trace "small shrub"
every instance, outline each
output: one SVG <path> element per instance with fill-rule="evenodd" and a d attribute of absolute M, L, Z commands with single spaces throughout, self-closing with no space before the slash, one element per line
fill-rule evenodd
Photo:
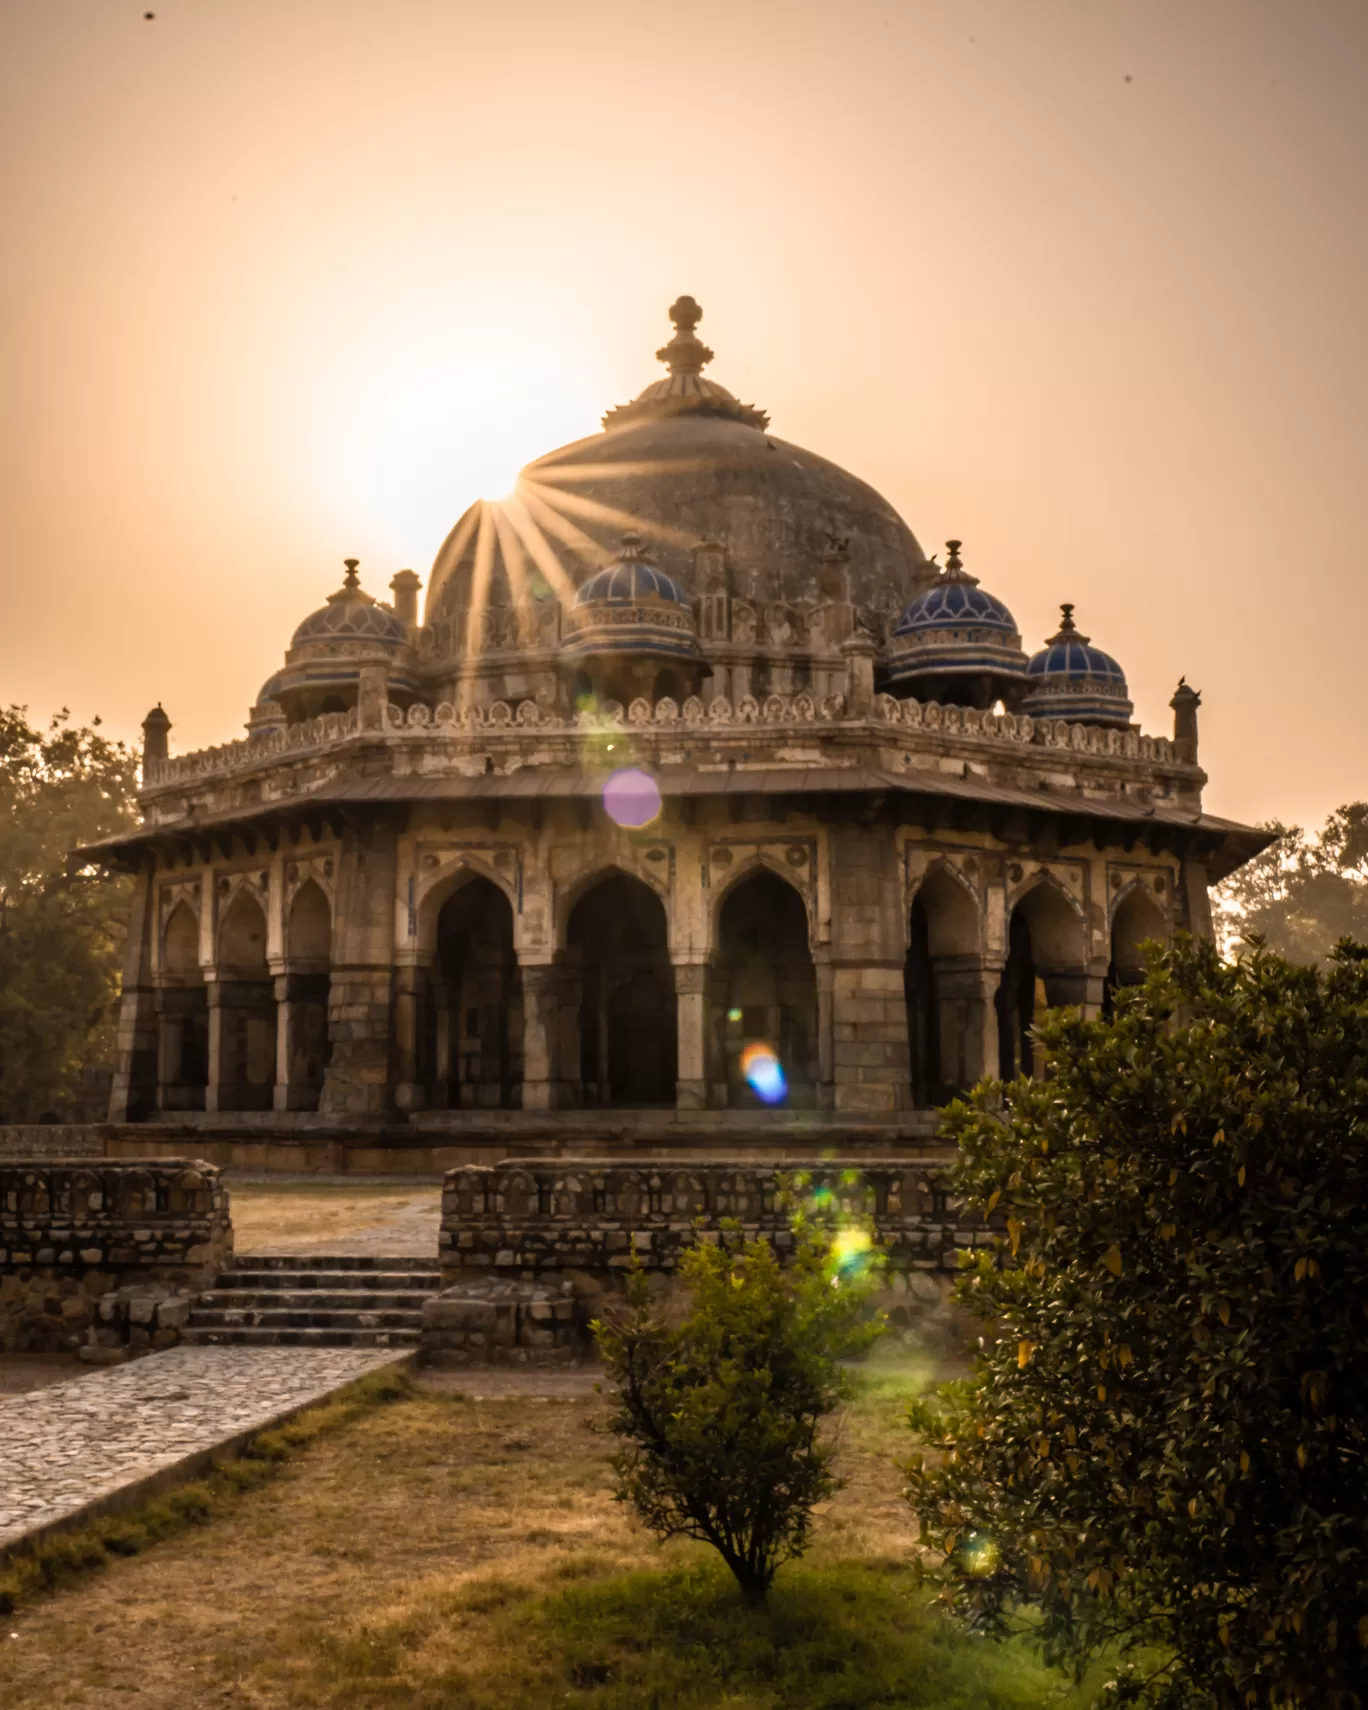
<path fill-rule="evenodd" d="M 870 1269 L 844 1264 L 841 1252 L 806 1228 L 799 1228 L 794 1257 L 782 1267 L 766 1240 L 744 1241 L 725 1227 L 720 1242 L 699 1241 L 686 1252 L 681 1269 L 692 1299 L 683 1323 L 673 1325 L 653 1306 L 645 1272 L 633 1271 L 625 1317 L 593 1326 L 619 1404 L 609 1427 L 623 1445 L 613 1459 L 619 1494 L 661 1540 L 681 1535 L 708 1543 L 719 1552 L 749 1602 L 762 1604 L 778 1566 L 806 1548 L 813 1507 L 836 1490 L 832 1443 L 821 1426 L 849 1390 L 838 1359 L 868 1344 L 881 1327 L 868 1313 Z"/>

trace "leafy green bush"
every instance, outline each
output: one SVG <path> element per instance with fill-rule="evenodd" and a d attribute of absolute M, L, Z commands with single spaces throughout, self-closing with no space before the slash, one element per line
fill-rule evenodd
<path fill-rule="evenodd" d="M 1144 985 L 1119 993 L 1114 1018 L 1085 1022 L 1075 1010 L 1053 1013 L 1039 1029 L 1048 1064 L 1046 1078 L 981 1089 L 951 1110 L 946 1127 L 961 1149 L 957 1187 L 971 1205 L 1005 1220 L 1006 1237 L 959 1280 L 959 1298 L 988 1326 L 973 1379 L 912 1416 L 933 1454 L 913 1461 L 909 1494 L 927 1541 L 943 1550 L 947 1597 L 963 1611 L 1000 1629 L 1014 1604 L 1037 1604 L 1047 1656 L 1077 1665 L 1112 1644 L 1132 1661 L 1111 1689 L 1113 1701 L 1162 1705 L 1357 1707 L 1368 1702 L 1368 950 L 1344 942 L 1327 970 L 1291 965 L 1261 950 L 1231 968 L 1205 944 L 1184 941 L 1152 962 Z"/>
<path fill-rule="evenodd" d="M 750 1603 L 762 1604 L 778 1566 L 806 1548 L 813 1506 L 836 1490 L 832 1445 L 821 1424 L 849 1391 L 838 1359 L 867 1345 L 882 1327 L 868 1311 L 872 1266 L 849 1261 L 860 1247 L 838 1247 L 800 1224 L 792 1257 L 783 1266 L 766 1240 L 746 1241 L 726 1225 L 715 1242 L 701 1236 L 682 1259 L 681 1273 L 691 1292 L 691 1308 L 680 1324 L 671 1324 L 652 1302 L 647 1277 L 638 1267 L 631 1276 L 627 1312 L 617 1320 L 595 1323 L 594 1329 L 619 1405 L 609 1427 L 624 1445 L 614 1458 L 620 1494 L 659 1537 L 687 1536 L 717 1549 Z"/>

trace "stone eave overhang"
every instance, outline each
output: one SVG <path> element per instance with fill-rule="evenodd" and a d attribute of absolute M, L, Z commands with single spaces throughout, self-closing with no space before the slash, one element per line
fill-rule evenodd
<path fill-rule="evenodd" d="M 665 800 L 752 796 L 796 798 L 815 807 L 825 798 L 876 805 L 899 797 L 931 805 L 930 823 L 950 825 L 984 817 L 1000 836 L 1028 841 L 1050 820 L 1060 825 L 1061 841 L 1201 849 L 1218 879 L 1269 845 L 1273 834 L 1192 809 L 1172 800 L 1150 801 L 1041 787 L 1033 789 L 921 770 L 894 771 L 877 766 L 730 765 L 713 769 L 665 764 L 650 768 Z M 509 774 L 340 776 L 282 799 L 251 803 L 154 822 L 73 852 L 76 860 L 132 867 L 156 849 L 219 849 L 227 859 L 235 832 L 262 837 L 272 849 L 287 826 L 313 824 L 336 831 L 371 815 L 422 804 L 515 802 L 532 804 L 598 798 L 616 766 L 525 766 Z"/>

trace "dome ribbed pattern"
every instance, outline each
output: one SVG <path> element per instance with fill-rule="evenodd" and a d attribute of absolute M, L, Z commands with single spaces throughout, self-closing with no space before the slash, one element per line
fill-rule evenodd
<path fill-rule="evenodd" d="M 294 632 L 291 646 L 330 641 L 364 641 L 398 649 L 407 644 L 409 638 L 405 627 L 392 611 L 366 598 L 355 599 L 334 595 L 327 605 L 306 618 Z"/>
<path fill-rule="evenodd" d="M 906 605 L 892 632 L 900 636 L 917 636 L 927 631 L 968 627 L 996 629 L 1006 635 L 1017 634 L 1016 620 L 1003 603 L 969 581 L 949 581 L 931 588 Z"/>
<path fill-rule="evenodd" d="M 638 559 L 619 560 L 590 577 L 575 594 L 575 605 L 581 607 L 593 604 L 635 604 L 645 600 L 655 600 L 690 608 L 689 595 L 673 578 L 653 565 Z"/>

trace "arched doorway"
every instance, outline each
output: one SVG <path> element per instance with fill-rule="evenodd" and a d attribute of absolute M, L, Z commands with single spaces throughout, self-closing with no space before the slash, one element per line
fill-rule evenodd
<path fill-rule="evenodd" d="M 677 1057 L 677 1008 L 665 910 L 660 898 L 641 881 L 619 873 L 603 879 L 577 901 L 568 921 L 565 966 L 577 986 L 581 1103 L 590 1106 L 674 1106 L 676 1099 Z"/>
<path fill-rule="evenodd" d="M 212 1081 L 218 1110 L 259 1110 L 272 1108 L 276 1057 L 276 1020 L 274 991 L 266 956 L 266 917 L 257 897 L 244 886 L 234 894 L 220 921 L 216 969 L 218 976 L 210 1001 L 217 1014 L 217 1060 Z"/>
<path fill-rule="evenodd" d="M 178 901 L 167 920 L 162 940 L 159 983 L 156 997 L 158 1021 L 158 1107 L 165 1112 L 203 1109 L 208 1078 L 208 1014 L 206 990 L 199 959 L 199 921 L 186 901 Z"/>
<path fill-rule="evenodd" d="M 815 971 L 809 946 L 807 909 L 796 888 L 766 868 L 740 881 L 723 899 L 718 919 L 717 949 L 712 982 L 712 1034 L 716 1044 L 716 1071 L 729 1107 L 756 1108 L 766 1104 L 747 1083 L 741 1055 L 748 1044 L 767 1044 L 779 1059 L 788 1088 L 785 1102 L 789 1107 L 810 1108 L 816 1106 L 818 1081 L 818 1003 Z"/>
<path fill-rule="evenodd" d="M 1081 917 L 1061 891 L 1051 882 L 1040 882 L 1027 892 L 1012 911 L 1008 934 L 1008 954 L 997 996 L 1001 1078 L 1035 1074 L 1040 1066 L 1031 1031 L 1044 1008 L 1082 1001 L 1086 974 L 1084 931 Z"/>
<path fill-rule="evenodd" d="M 904 982 L 907 1007 L 910 1068 L 914 1104 L 921 1109 L 943 1104 L 974 1082 L 980 1062 L 984 1003 L 980 980 L 980 910 L 967 888 L 941 865 L 932 866 L 913 899 Z"/>
<path fill-rule="evenodd" d="M 1141 983 L 1145 973 L 1145 957 L 1142 947 L 1149 940 L 1167 941 L 1169 934 L 1168 922 L 1158 902 L 1144 884 L 1135 884 L 1124 894 L 1113 913 L 1111 931 L 1111 953 L 1105 988 L 1104 1013 L 1110 1013 L 1112 995 L 1117 987 Z"/>
<path fill-rule="evenodd" d="M 438 913 L 422 1077 L 432 1085 L 432 1102 L 436 1108 L 513 1109 L 521 1102 L 523 1015 L 521 978 L 515 951 L 512 907 L 503 889 L 485 877 L 474 877 L 448 897 Z"/>
<path fill-rule="evenodd" d="M 286 970 L 284 978 L 279 1048 L 282 1059 L 278 1067 L 284 1095 L 276 1100 L 287 1109 L 317 1110 L 330 1053 L 328 1010 L 330 988 L 331 908 L 324 890 L 311 878 L 299 888 L 290 906 L 286 924 Z"/>

